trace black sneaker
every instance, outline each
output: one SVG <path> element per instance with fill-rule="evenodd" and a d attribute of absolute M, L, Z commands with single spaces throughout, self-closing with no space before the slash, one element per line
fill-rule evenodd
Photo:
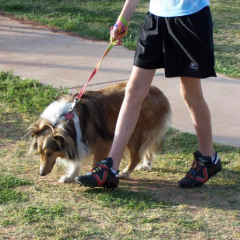
<path fill-rule="evenodd" d="M 212 163 L 211 158 L 212 157 L 206 157 L 202 155 L 199 151 L 197 151 L 193 153 L 194 156 L 194 160 L 191 168 L 184 178 L 179 181 L 178 184 L 179 187 L 188 188 L 201 186 L 202 185 L 209 180 L 212 176 L 216 175 L 220 170 L 221 172 L 222 166 L 221 161 L 216 152 L 214 160 Z"/>
<path fill-rule="evenodd" d="M 113 190 L 118 187 L 119 181 L 119 171 L 115 174 L 110 170 L 111 166 L 112 168 L 113 162 L 112 158 L 107 158 L 96 164 L 90 172 L 84 175 L 75 178 L 75 182 L 86 187 L 92 187 L 90 188 L 98 187 L 102 187 L 105 189 L 111 189 Z"/>

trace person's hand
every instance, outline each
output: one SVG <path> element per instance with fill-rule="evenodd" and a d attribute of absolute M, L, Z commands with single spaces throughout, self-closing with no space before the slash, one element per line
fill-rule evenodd
<path fill-rule="evenodd" d="M 127 21 L 121 16 L 120 15 L 116 23 L 110 29 L 110 35 L 111 42 L 115 41 L 115 46 L 118 45 L 122 45 L 122 38 L 127 35 L 128 25 L 129 25 Z"/>
<path fill-rule="evenodd" d="M 111 37 L 111 41 L 115 41 L 115 46 L 120 45 L 122 45 L 122 40 L 120 35 L 119 34 L 119 28 L 116 26 L 112 26 L 110 30 Z"/>

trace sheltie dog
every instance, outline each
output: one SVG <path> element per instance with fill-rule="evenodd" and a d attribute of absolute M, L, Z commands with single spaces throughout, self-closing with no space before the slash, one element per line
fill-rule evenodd
<path fill-rule="evenodd" d="M 108 156 L 113 140 L 116 123 L 122 103 L 124 98 L 126 83 L 120 83 L 105 88 L 98 91 L 87 91 L 76 105 L 73 112 L 74 116 L 72 120 L 65 119 L 65 115 L 74 99 L 75 95 L 64 95 L 52 103 L 44 110 L 39 119 L 30 126 L 27 131 L 30 136 L 30 151 L 36 149 L 40 155 L 40 175 L 45 176 L 51 172 L 57 159 L 61 162 L 63 161 L 67 167 L 66 175 L 62 176 L 59 180 L 60 183 L 71 182 L 79 174 L 80 166 L 80 162 L 92 154 L 94 163 L 99 162 Z M 171 111 L 169 101 L 158 88 L 151 86 L 148 94 L 142 104 L 140 115 L 136 126 L 127 145 L 130 159 L 128 166 L 120 173 L 120 177 L 129 177 L 131 173 L 143 157 L 143 163 L 136 169 L 149 170 L 152 168 L 153 157 L 163 146 L 167 129 L 171 116 Z"/>

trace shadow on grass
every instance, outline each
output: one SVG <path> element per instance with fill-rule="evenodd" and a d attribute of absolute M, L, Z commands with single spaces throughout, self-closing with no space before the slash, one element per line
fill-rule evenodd
<path fill-rule="evenodd" d="M 174 206 L 178 205 L 197 206 L 210 208 L 214 208 L 226 210 L 239 210 L 239 203 L 240 187 L 238 179 L 238 167 L 233 169 L 232 162 L 232 155 L 237 156 L 239 149 L 220 145 L 215 145 L 218 151 L 229 155 L 224 163 L 224 170 L 202 187 L 193 189 L 182 189 L 177 187 L 178 173 L 170 164 L 169 168 L 164 166 L 155 168 L 154 174 L 146 173 L 139 175 L 141 177 L 132 178 L 121 180 L 119 189 L 112 192 L 106 192 L 101 189 L 87 189 L 83 193 L 88 198 L 96 198 L 100 201 L 107 207 L 122 207 L 130 210 L 135 209 L 141 211 L 145 209 L 166 208 L 170 209 Z M 5 109 L 5 105 L 0 104 L 0 114 L 1 120 L 0 129 L 2 138 L 0 142 L 7 145 L 7 141 L 14 141 L 18 140 L 22 137 L 25 130 L 29 125 L 21 114 L 9 112 L 11 110 Z M 168 135 L 166 145 L 162 154 L 170 154 L 167 158 L 171 159 L 171 154 L 176 154 L 179 157 L 189 154 L 197 147 L 197 141 L 196 136 L 170 129 Z M 157 175 L 157 169 L 163 173 L 169 173 L 169 176 L 174 174 L 174 181 L 164 179 L 164 175 Z M 2 149 L 6 148 L 2 145 Z"/>
<path fill-rule="evenodd" d="M 105 206 L 113 208 L 116 207 L 123 207 L 129 209 L 135 209 L 139 210 L 159 208 L 170 208 L 179 205 L 184 205 L 201 207 L 214 208 L 225 210 L 239 210 L 240 185 L 236 184 L 221 184 L 215 183 L 212 185 L 203 185 L 202 187 L 186 189 L 179 188 L 176 182 L 160 180 L 150 180 L 136 179 L 128 178 L 130 179 L 121 180 L 119 188 L 114 191 L 105 191 L 102 189 L 86 189 L 85 193 L 91 198 L 91 195 L 96 196 L 98 200 L 102 201 Z"/>
<path fill-rule="evenodd" d="M 0 104 L 0 112 L 1 110 L 0 119 L 1 117 L 0 124 L 0 133 L 1 137 L 0 138 L 0 146 L 3 147 L 4 147 L 5 143 L 7 148 L 7 145 L 9 148 L 9 139 L 11 143 L 21 139 L 24 135 L 27 128 L 29 124 L 28 123 L 23 121 L 23 115 L 20 114 L 16 112 L 14 114 L 12 113 L 4 112 L 4 108 L 3 110 Z"/>
<path fill-rule="evenodd" d="M 102 189 L 88 189 L 82 194 L 87 194 L 87 198 L 96 197 L 98 201 L 99 200 L 101 201 L 105 208 L 106 207 L 111 207 L 109 208 L 120 207 L 129 210 L 141 211 L 146 209 L 165 208 L 170 208 L 175 205 L 177 203 L 160 201 L 147 193 L 148 192 L 142 191 L 135 191 L 131 188 L 129 186 L 125 186 L 121 183 L 121 187 L 114 191 L 106 191 Z"/>

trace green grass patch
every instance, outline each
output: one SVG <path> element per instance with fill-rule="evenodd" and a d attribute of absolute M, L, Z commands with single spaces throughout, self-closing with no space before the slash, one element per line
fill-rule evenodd
<path fill-rule="evenodd" d="M 26 201 L 26 194 L 24 192 L 12 190 L 13 189 L 2 189 L 4 190 L 0 190 L 0 204 L 4 204 L 11 201 L 14 202 Z"/>
<path fill-rule="evenodd" d="M 84 188 L 75 183 L 67 184 L 58 184 L 58 180 L 65 172 L 63 168 L 55 165 L 52 173 L 44 177 L 39 176 L 39 155 L 34 153 L 30 156 L 26 154 L 29 146 L 28 142 L 22 138 L 25 130 L 38 116 L 41 111 L 53 100 L 54 96 L 59 96 L 62 92 L 47 86 L 39 84 L 36 92 L 31 84 L 33 80 L 21 80 L 10 73 L 0 72 L 0 79 L 1 84 L 0 95 L 7 92 L 10 86 L 20 90 L 21 98 L 27 97 L 29 92 L 34 91 L 39 100 L 31 99 L 21 104 L 14 104 L 14 93 L 7 101 L 0 99 L 0 213 L 0 231 L 2 239 L 9 239 L 17 237 L 21 239 L 59 239 L 63 240 L 72 239 L 169 239 L 239 239 L 240 220 L 239 216 L 240 178 L 240 148 L 213 144 L 221 157 L 224 169 L 202 187 L 195 189 L 181 189 L 177 187 L 177 181 L 185 175 L 192 163 L 192 152 L 198 148 L 197 137 L 191 134 L 181 132 L 174 129 L 169 129 L 165 146 L 154 160 L 153 170 L 150 172 L 134 171 L 129 179 L 121 180 L 119 188 L 112 192 L 95 189 Z M 40 101 L 42 97 L 41 93 L 44 89 L 49 92 L 48 101 Z M 87 172 L 91 167 L 91 161 L 82 166 L 82 172 Z M 123 159 L 120 170 L 126 167 L 128 161 Z M 37 111 L 31 108 L 35 103 Z M 27 89 L 21 89 L 22 85 Z"/>
<path fill-rule="evenodd" d="M 91 0 L 87 1 L 83 0 L 54 0 L 48 1 L 40 0 L 36 1 L 32 0 L 0 0 L 0 7 L 1 11 L 12 14 L 16 17 L 26 19 L 56 28 L 75 33 L 81 36 L 93 39 L 109 41 L 109 29 L 113 24 L 117 18 L 124 4 L 125 0 Z M 210 5 L 212 10 L 214 29 L 215 52 L 216 58 L 216 69 L 218 73 L 222 73 L 231 77 L 240 78 L 240 30 L 239 25 L 240 21 L 239 12 L 240 9 L 238 0 L 212 0 Z M 124 38 L 123 45 L 130 49 L 135 49 L 139 33 L 148 9 L 149 0 L 142 0 L 135 11 L 130 24 L 128 35 Z"/>
<path fill-rule="evenodd" d="M 25 209 L 22 212 L 22 219 L 26 221 L 28 224 L 40 222 L 41 220 L 41 222 L 45 221 L 46 222 L 53 221 L 54 219 L 63 217 L 64 214 L 66 210 L 66 206 L 65 208 L 62 204 L 56 204 L 52 206 L 29 206 Z"/>
<path fill-rule="evenodd" d="M 22 179 L 19 179 L 12 176 L 6 175 L 8 176 L 0 176 L 0 190 L 7 189 L 15 188 L 16 187 L 26 185 L 30 185 L 30 182 L 26 180 Z"/>
<path fill-rule="evenodd" d="M 23 179 L 19 179 L 9 175 L 5 176 L 0 176 L 0 204 L 3 204 L 11 201 L 14 202 L 25 201 L 27 196 L 24 192 L 13 189 L 14 188 L 18 187 L 19 186 L 28 185 L 32 184 L 28 181 Z"/>
<path fill-rule="evenodd" d="M 49 85 L 42 85 L 39 81 L 31 79 L 26 79 L 22 82 L 19 76 L 13 76 L 12 72 L 8 72 L 0 71 L 0 101 L 3 103 L 8 103 L 8 106 L 15 107 L 17 108 L 19 112 L 23 113 L 34 114 L 38 114 L 52 101 L 62 94 L 67 93 L 68 89 L 61 89 L 60 91 L 56 89 Z"/>

